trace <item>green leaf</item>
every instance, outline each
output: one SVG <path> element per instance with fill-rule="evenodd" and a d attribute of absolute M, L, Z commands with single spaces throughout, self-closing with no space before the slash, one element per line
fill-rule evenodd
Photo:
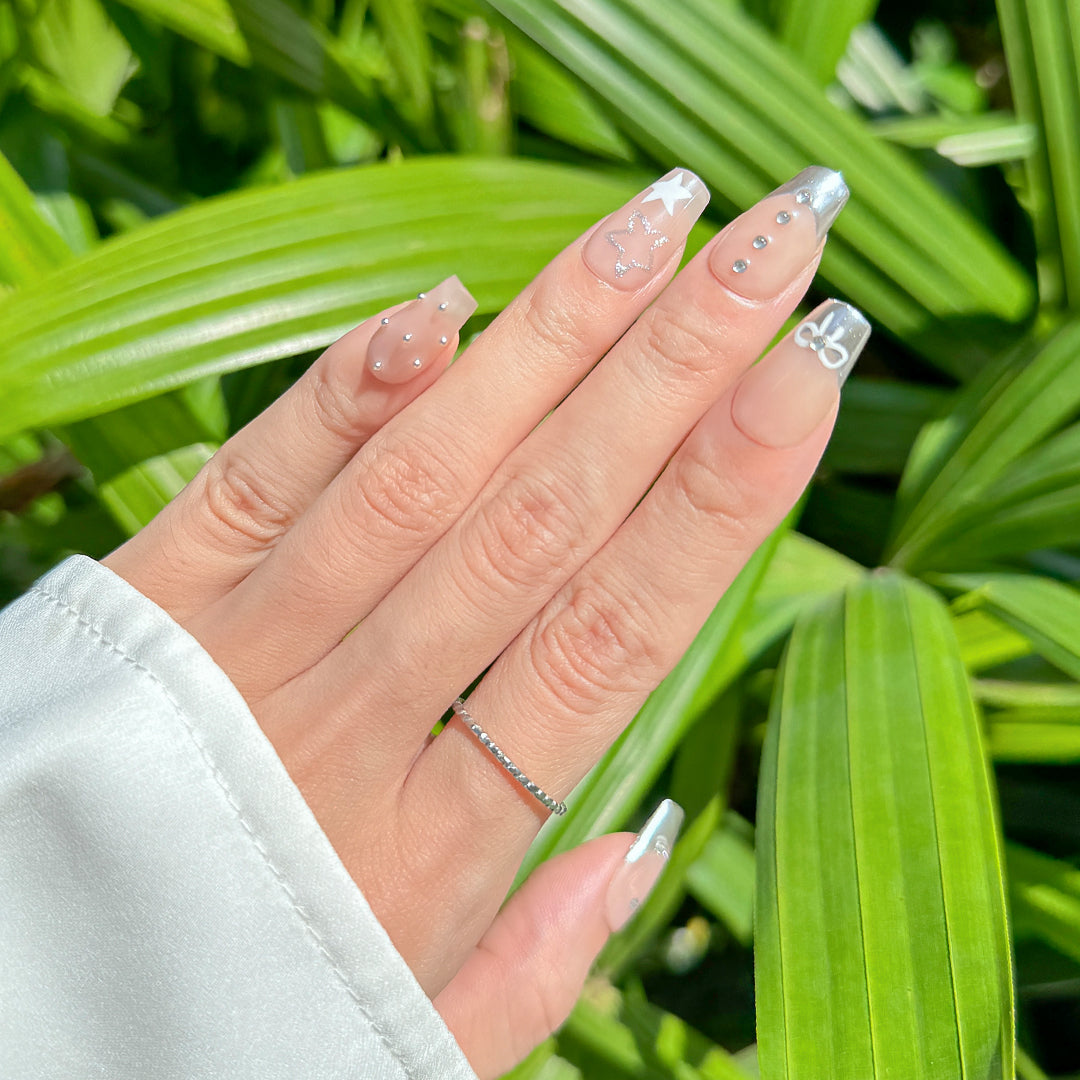
<path fill-rule="evenodd" d="M 163 455 L 143 461 L 101 485 L 98 495 L 100 500 L 128 537 L 132 536 L 153 519 L 160 510 L 180 492 L 210 458 L 218 447 L 214 444 L 200 443 L 175 450 Z"/>
<path fill-rule="evenodd" d="M 1033 220 L 1039 252 L 1039 280 L 1042 302 L 1049 305 L 1080 305 L 1080 143 L 1075 136 L 1080 127 L 1080 17 L 1072 0 L 998 0 L 997 7 L 1009 71 L 1010 86 L 1018 117 L 1031 125 L 1038 137 L 1037 146 L 1027 160 L 1023 199 Z"/>
<path fill-rule="evenodd" d="M 916 442 L 901 482 L 893 534 L 886 557 L 891 564 L 909 570 L 943 567 L 938 555 L 965 536 L 973 545 L 973 532 L 980 527 L 993 531 L 994 513 L 983 513 L 987 492 L 1005 477 L 1010 467 L 1080 409 L 1080 320 L 1074 320 L 1043 340 L 1033 337 L 1006 354 L 959 394 L 948 411 L 925 427 Z M 1031 483 L 1030 462 L 1020 461 L 1025 483 Z M 1045 470 L 1058 469 L 1057 461 L 1042 462 Z M 1038 533 L 1032 532 L 1033 542 L 1038 543 Z"/>
<path fill-rule="evenodd" d="M 74 424 L 60 434 L 82 462 L 91 470 L 98 484 L 97 497 L 128 536 L 133 535 L 181 490 L 213 452 L 215 444 L 203 440 L 220 440 L 225 432 L 224 405 L 215 379 L 172 394 L 141 402 L 111 415 L 97 416 Z M 21 284 L 41 276 L 45 269 L 70 259 L 70 251 L 36 211 L 31 194 L 0 155 L 0 225 L 16 241 L 11 250 L 21 254 L 20 263 L 9 263 Z"/>
<path fill-rule="evenodd" d="M 1068 957 L 1080 961 L 1080 870 L 1067 863 L 1010 842 L 1006 847 L 1011 912 L 1017 936 L 1037 936 Z"/>
<path fill-rule="evenodd" d="M 147 16 L 178 34 L 191 40 L 238 65 L 247 66 L 251 61 L 251 52 L 228 0 L 116 0 Z"/>
<path fill-rule="evenodd" d="M 557 1038 L 560 1054 L 580 1067 L 589 1080 L 615 1080 L 620 1077 L 641 1080 L 750 1080 L 747 1073 L 737 1065 L 733 1057 L 673 1014 L 652 1006 L 639 995 L 623 995 L 610 986 L 593 984 L 577 1004 Z"/>
<path fill-rule="evenodd" d="M 301 178 L 288 186 L 228 195 L 177 212 L 115 238 L 0 304 L 0 339 L 6 342 L 0 369 L 0 435 L 92 415 L 208 375 L 325 346 L 371 312 L 457 272 L 477 296 L 482 314 L 498 312 L 561 247 L 638 188 L 638 181 L 603 177 L 583 169 L 521 161 L 428 158 Z"/>
<path fill-rule="evenodd" d="M 720 827 L 710 836 L 701 853 L 687 873 L 687 885 L 691 894 L 726 926 L 736 940 L 745 946 L 751 945 L 753 933 L 755 858 L 752 826 L 730 810 Z"/>
<path fill-rule="evenodd" d="M 589 86 L 607 105 L 625 132 L 651 156 L 666 164 L 675 160 L 697 171 L 712 189 L 719 213 L 745 207 L 817 159 L 843 170 L 856 197 L 835 224 L 821 275 L 902 338 L 918 340 L 920 349 L 948 372 L 968 372 L 984 362 L 988 350 L 974 341 L 973 320 L 1021 320 L 1034 301 L 1031 282 L 988 232 L 944 196 L 901 153 L 874 137 L 866 124 L 832 105 L 770 37 L 736 8 L 701 0 L 663 6 L 644 0 L 490 0 L 493 5 Z"/>
<path fill-rule="evenodd" d="M 824 463 L 829 469 L 857 474 L 899 475 L 903 470 L 912 446 L 923 424 L 939 412 L 947 396 L 940 388 L 881 379 L 852 378 L 845 383 L 837 424 L 825 452 Z"/>
<path fill-rule="evenodd" d="M 1028 763 L 1059 764 L 1080 762 L 1080 683 L 1045 684 L 991 680 L 980 680 L 974 686 L 976 698 L 986 711 L 987 748 L 995 761 Z"/>
<path fill-rule="evenodd" d="M 68 249 L 58 233 L 44 221 L 35 204 L 33 196 L 20 177 L 4 156 L 0 153 L 0 234 L 4 235 L 0 247 L 0 282 L 10 285 L 21 285 L 33 280 L 50 269 L 61 264 L 69 255 Z"/>
<path fill-rule="evenodd" d="M 1015 161 L 1025 158 L 1034 152 L 1038 132 L 1033 124 L 1018 121 L 1013 114 L 1001 111 L 958 116 L 947 114 L 892 118 L 874 121 L 873 130 L 878 136 L 899 145 L 917 149 L 930 149 L 961 166 L 978 167 Z"/>
<path fill-rule="evenodd" d="M 965 667 L 971 672 L 985 671 L 1030 654 L 1032 650 L 1030 643 L 1026 638 L 983 611 L 977 609 L 955 614 L 953 625 Z"/>
<path fill-rule="evenodd" d="M 819 84 L 825 85 L 833 80 L 838 62 L 846 50 L 851 33 L 855 26 L 872 18 L 877 6 L 877 0 L 833 0 L 827 4 L 815 0 L 782 0 L 776 25 L 777 37 L 797 58 L 803 69 Z"/>
<path fill-rule="evenodd" d="M 1060 582 L 1025 574 L 956 575 L 933 575 L 933 582 L 946 589 L 965 594 L 953 603 L 956 611 L 965 611 L 977 608 L 999 619 L 1024 636 L 1038 653 L 1074 679 L 1080 679 L 1080 592 Z"/>
<path fill-rule="evenodd" d="M 1010 958 L 991 785 L 980 743 L 976 714 L 948 612 L 933 592 L 894 573 L 878 573 L 808 615 L 795 628 L 778 678 L 758 791 L 756 953 L 759 1046 L 763 1079 L 864 1080 L 875 1077 L 1014 1077 Z"/>
<path fill-rule="evenodd" d="M 72 97 L 93 114 L 104 117 L 110 113 L 118 95 L 135 67 L 130 48 L 98 0 L 45 0 L 29 29 L 29 36 L 37 62 L 55 76 Z"/>
<path fill-rule="evenodd" d="M 573 146 L 619 161 L 630 161 L 633 156 L 633 147 L 598 107 L 591 95 L 545 52 L 523 34 L 510 28 L 508 38 L 513 66 L 511 87 L 519 114 L 538 130 Z"/>

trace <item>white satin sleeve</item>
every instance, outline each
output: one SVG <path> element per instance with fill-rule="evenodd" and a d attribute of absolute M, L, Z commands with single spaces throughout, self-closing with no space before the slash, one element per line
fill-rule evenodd
<path fill-rule="evenodd" d="M 94 560 L 75 555 L 40 580 L 28 593 L 0 613 L 0 1075 L 8 1080 L 119 1078 L 150 1080 L 355 1078 L 476 1080 L 463 1054 L 344 868 L 238 691 L 193 638 L 155 605 Z"/>

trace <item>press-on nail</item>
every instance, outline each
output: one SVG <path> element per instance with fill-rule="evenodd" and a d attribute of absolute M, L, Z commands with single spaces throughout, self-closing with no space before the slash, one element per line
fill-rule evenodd
<path fill-rule="evenodd" d="M 584 263 L 602 280 L 621 290 L 637 290 L 669 262 L 689 233 L 690 229 L 708 204 L 709 191 L 697 176 L 685 169 L 674 169 L 601 223 L 586 242 L 583 252 Z"/>
<path fill-rule="evenodd" d="M 756 442 L 769 447 L 785 447 L 797 445 L 811 433 L 832 409 L 842 386 L 871 334 L 870 324 L 856 308 L 835 300 L 828 300 L 819 306 L 742 378 L 732 401 L 732 418 L 737 427 Z"/>
<path fill-rule="evenodd" d="M 479 305 L 456 276 L 451 276 L 387 318 L 383 317 L 368 346 L 367 366 L 377 378 L 388 383 L 400 383 L 412 378 L 427 367 L 436 359 Z"/>
<path fill-rule="evenodd" d="M 732 291 L 749 299 L 764 300 L 781 293 L 811 259 L 829 228 L 847 201 L 849 192 L 841 173 L 814 165 L 804 170 L 735 220 L 721 235 L 710 254 L 709 265 L 715 276 Z"/>
<path fill-rule="evenodd" d="M 606 901 L 606 917 L 613 932 L 621 929 L 646 898 L 661 874 L 673 848 L 684 817 L 683 809 L 671 799 L 664 799 L 636 836 L 624 860 L 615 871 L 608 886 Z"/>

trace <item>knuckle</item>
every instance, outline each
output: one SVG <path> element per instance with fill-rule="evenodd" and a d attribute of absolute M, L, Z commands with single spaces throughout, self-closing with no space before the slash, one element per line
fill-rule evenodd
<path fill-rule="evenodd" d="M 477 543 L 462 553 L 473 575 L 501 592 L 508 586 L 532 586 L 557 574 L 564 575 L 568 560 L 576 560 L 586 544 L 586 527 L 570 503 L 565 486 L 534 472 L 515 475 L 503 481 L 496 491 L 478 506 L 474 533 Z"/>
<path fill-rule="evenodd" d="M 365 530 L 376 535 L 437 535 L 444 531 L 457 505 L 459 486 L 445 459 L 414 432 L 406 439 L 383 433 L 377 444 L 369 443 L 370 456 L 363 467 L 352 470 L 352 494 L 357 505 L 352 521 L 363 520 Z"/>
<path fill-rule="evenodd" d="M 664 661 L 650 631 L 650 622 L 645 605 L 630 594 L 617 594 L 594 579 L 573 588 L 563 605 L 537 629 L 530 642 L 531 660 L 543 687 L 573 714 L 592 708 L 612 695 L 651 689 Z"/>
<path fill-rule="evenodd" d="M 754 535 L 766 514 L 768 491 L 763 485 L 754 483 L 738 469 L 720 470 L 701 448 L 689 446 L 671 462 L 672 488 L 684 514 L 688 511 L 693 520 L 707 523 L 711 533 L 720 532 L 731 546 L 740 547 Z"/>
<path fill-rule="evenodd" d="M 204 519 L 211 537 L 224 548 L 246 550 L 263 548 L 274 543 L 293 521 L 293 510 L 285 501 L 275 497 L 271 487 L 247 458 L 225 448 L 209 460 L 202 474 L 202 501 L 206 512 Z"/>
<path fill-rule="evenodd" d="M 697 310 L 691 307 L 681 310 L 662 305 L 651 308 L 643 325 L 639 348 L 668 381 L 673 368 L 676 374 L 688 375 L 696 379 L 711 376 L 715 371 L 718 348 L 713 325 L 703 320 Z"/>
<path fill-rule="evenodd" d="M 358 397 L 342 379 L 336 364 L 331 362 L 331 355 L 329 351 L 313 365 L 305 377 L 308 384 L 308 392 L 319 424 L 333 436 L 344 442 L 353 442 L 361 432 L 363 427 Z"/>
<path fill-rule="evenodd" d="M 549 295 L 551 290 L 537 287 L 524 301 L 521 316 L 525 331 L 539 341 L 546 351 L 568 356 L 574 360 L 583 360 L 591 358 L 596 350 L 591 337 L 591 328 L 597 324 L 595 320 L 567 305 L 565 296 Z"/>

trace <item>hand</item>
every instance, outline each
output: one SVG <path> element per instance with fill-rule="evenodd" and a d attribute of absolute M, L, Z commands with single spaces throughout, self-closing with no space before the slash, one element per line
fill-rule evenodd
<path fill-rule="evenodd" d="M 457 716 L 434 738 L 429 734 L 453 702 L 486 668 L 467 709 L 526 774 L 556 799 L 565 798 L 680 656 L 750 554 L 789 510 L 808 481 L 832 429 L 841 384 L 869 330 L 847 305 L 824 304 L 751 369 L 798 302 L 815 272 L 826 230 L 848 195 L 837 173 L 813 168 L 734 221 L 672 280 L 688 231 L 708 201 L 703 183 L 676 169 L 562 252 L 448 369 L 459 330 L 475 305 L 456 278 L 366 321 L 328 349 L 287 394 L 231 439 L 160 517 L 105 561 L 198 638 L 239 688 L 357 884 L 482 1077 L 498 1075 L 544 1038 L 571 1008 L 594 956 L 656 874 L 619 872 L 631 838 L 605 836 L 542 866 L 500 913 L 508 886 L 548 810 L 495 761 Z"/>

